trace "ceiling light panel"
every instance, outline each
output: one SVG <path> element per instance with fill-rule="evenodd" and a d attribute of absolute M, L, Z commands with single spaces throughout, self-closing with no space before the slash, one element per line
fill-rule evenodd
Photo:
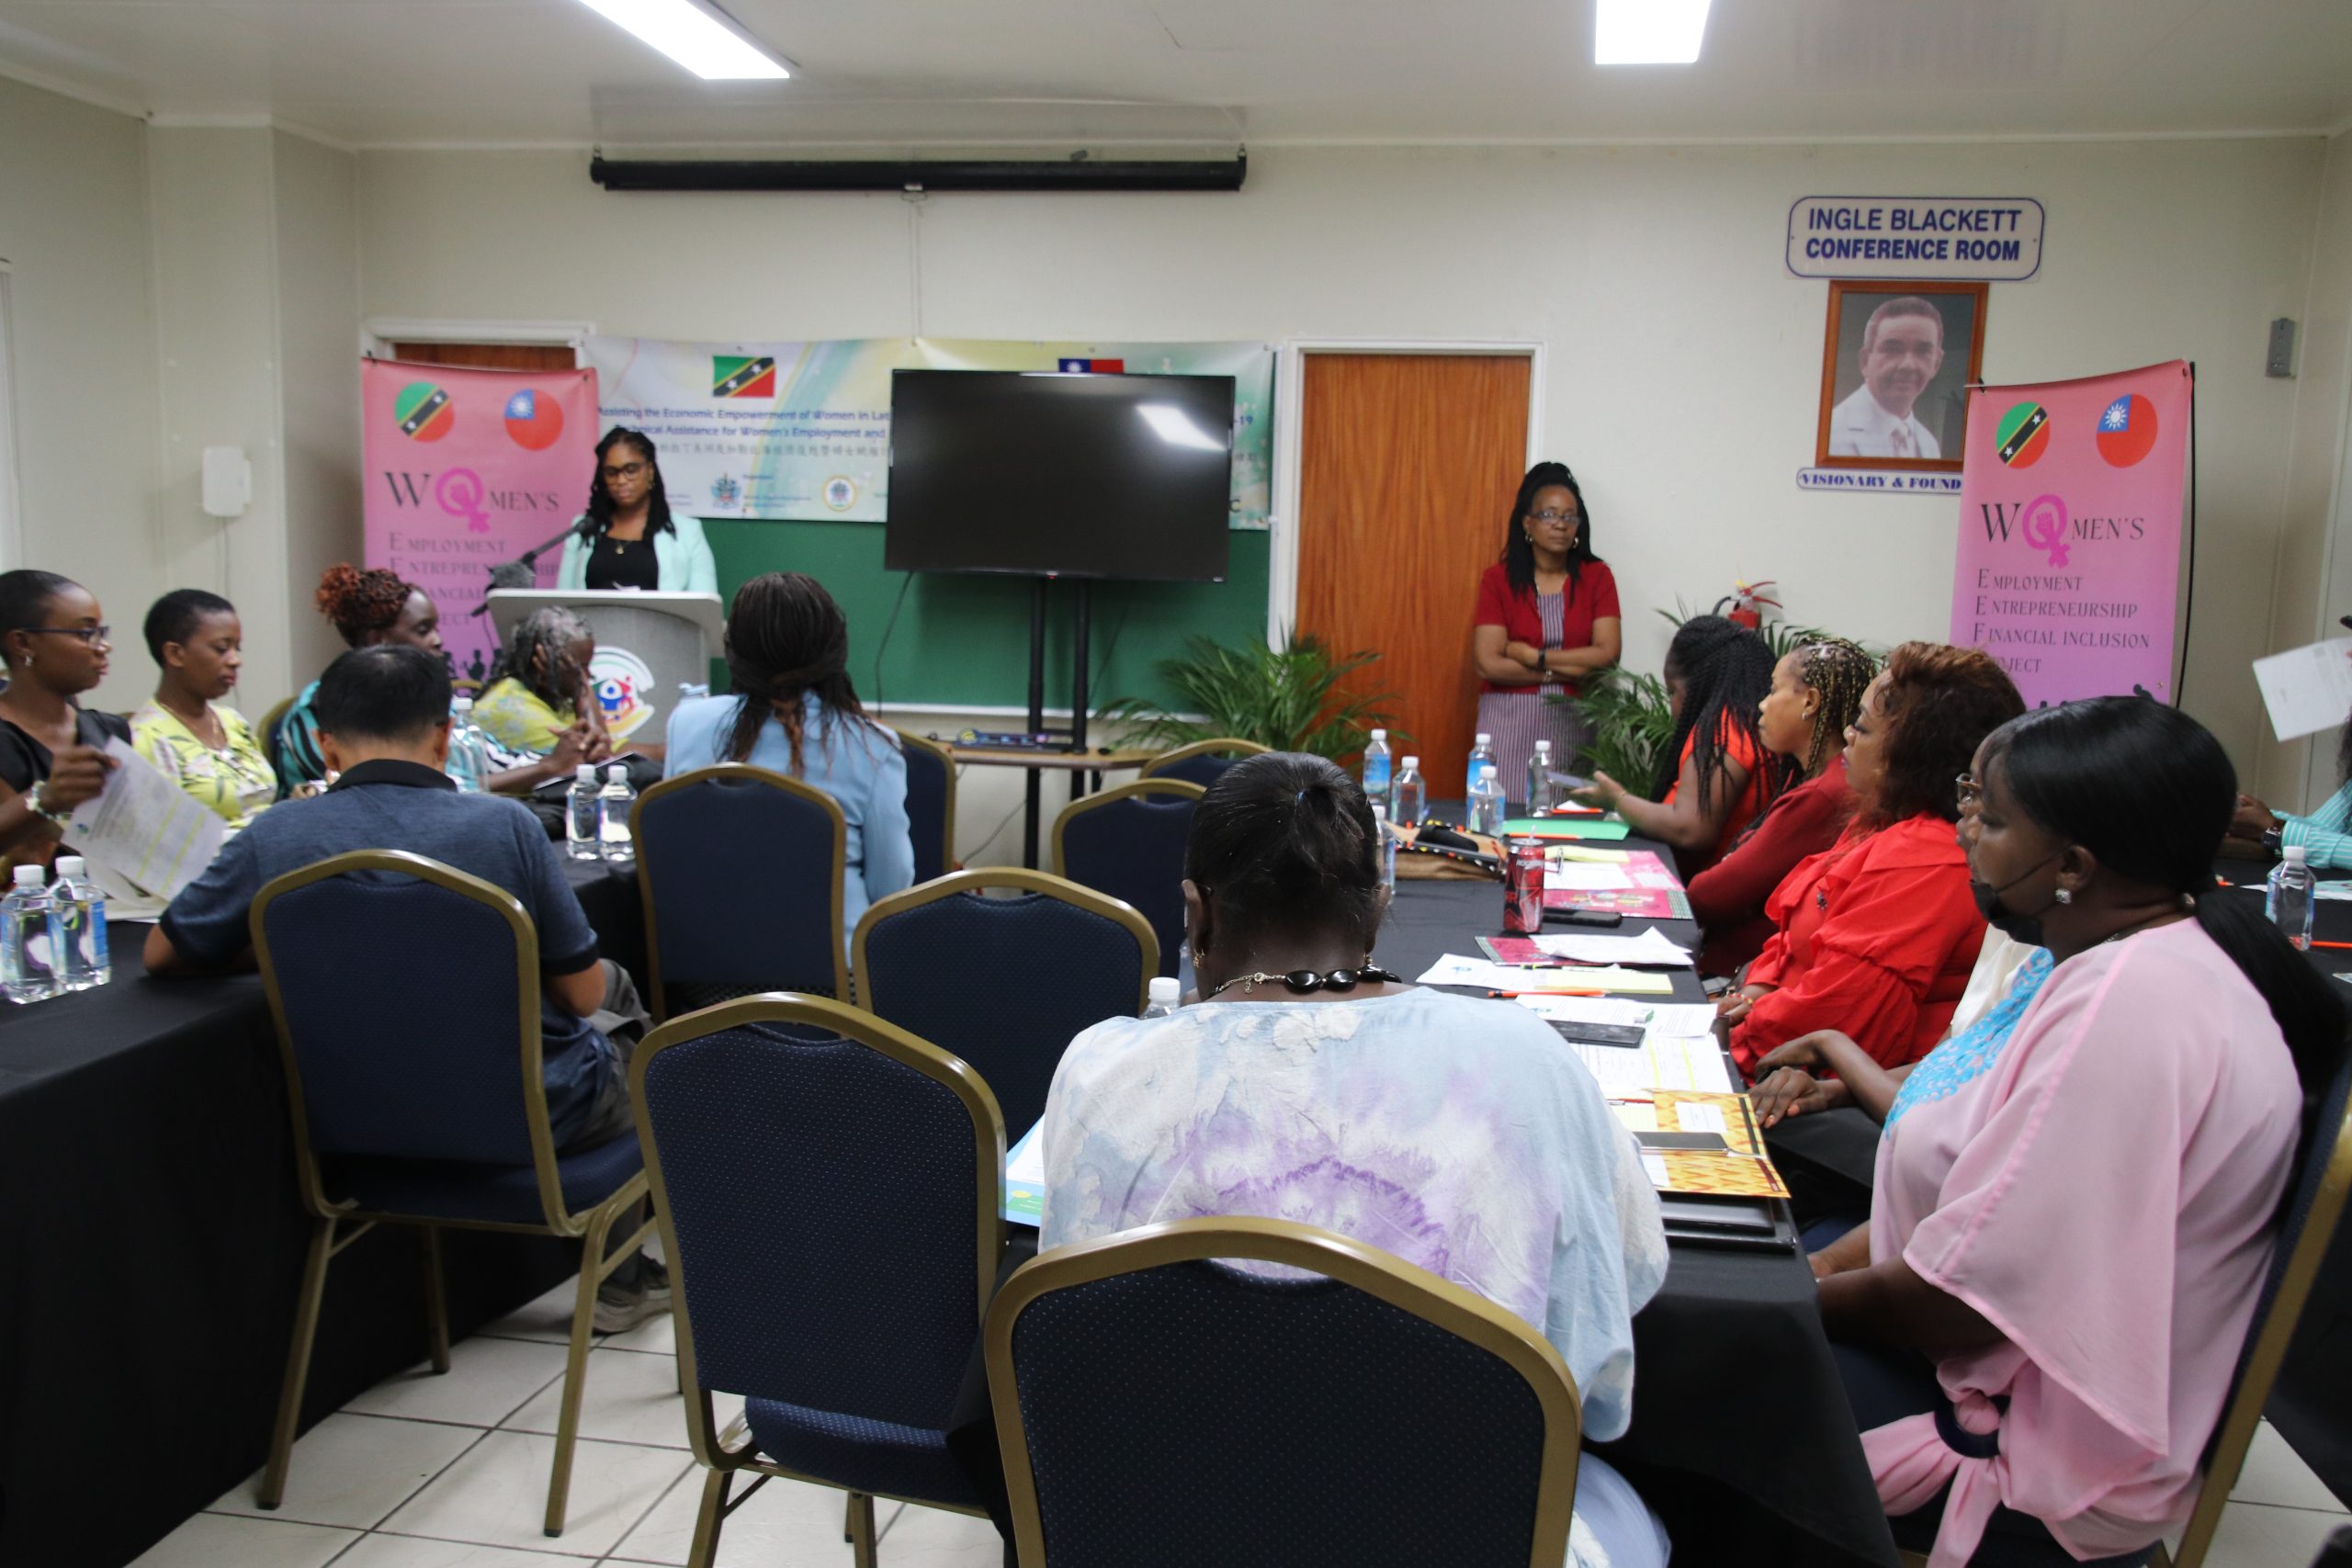
<path fill-rule="evenodd" d="M 1648 64 L 1688 64 L 1696 62 L 1701 53 L 1711 0 L 1596 0 L 1595 63 L 1601 65 Z"/>
<path fill-rule="evenodd" d="M 778 80 L 791 75 L 787 65 L 755 44 L 716 14 L 691 0 L 581 0 L 584 4 L 705 80 Z"/>

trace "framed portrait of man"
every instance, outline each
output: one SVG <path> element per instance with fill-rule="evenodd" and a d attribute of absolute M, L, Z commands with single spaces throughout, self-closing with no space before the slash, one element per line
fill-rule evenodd
<path fill-rule="evenodd" d="M 1966 387 L 1980 380 L 1988 287 L 1984 282 L 1830 281 L 1829 287 L 1815 466 L 1959 473 L 1965 429 Z"/>

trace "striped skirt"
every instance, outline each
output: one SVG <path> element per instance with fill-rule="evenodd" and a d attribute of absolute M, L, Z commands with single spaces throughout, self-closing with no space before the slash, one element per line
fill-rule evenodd
<path fill-rule="evenodd" d="M 1505 795 L 1512 802 L 1522 803 L 1527 791 L 1527 767 L 1538 739 L 1550 740 L 1555 772 L 1584 773 L 1580 752 L 1592 735 L 1592 727 L 1581 709 L 1569 702 L 1547 700 L 1546 691 L 1556 693 L 1558 688 L 1532 688 L 1480 694 L 1476 728 L 1490 735 Z"/>

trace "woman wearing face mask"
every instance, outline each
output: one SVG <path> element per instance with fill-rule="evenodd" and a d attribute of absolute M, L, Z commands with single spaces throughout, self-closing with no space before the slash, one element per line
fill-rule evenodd
<path fill-rule="evenodd" d="M 2270 1258 L 2278 1207 L 2318 1097 L 2340 1062 L 2346 1018 L 2335 994 L 2247 900 L 2211 893 L 2210 865 L 2235 807 L 2235 776 L 2217 741 L 2190 717 L 2145 698 L 2101 698 L 2034 712 L 2003 726 L 1980 746 L 1969 772 L 1984 792 L 1967 857 L 1976 901 L 2016 940 L 2046 948 L 2054 966 L 2014 1029 L 1996 1041 L 1944 1046 L 1911 1072 L 1887 1117 L 1869 1225 L 1814 1256 L 1821 1307 L 1889 1514 L 1934 1516 L 1934 1568 L 1967 1562 L 1986 1531 L 2052 1537 L 2078 1560 L 2138 1552 L 2186 1520 Z"/>
<path fill-rule="evenodd" d="M 143 626 L 146 644 L 161 672 L 155 694 L 130 719 L 135 749 L 187 792 L 237 829 L 276 798 L 277 776 L 246 719 L 220 700 L 233 691 L 242 664 L 242 625 L 233 606 L 225 598 L 199 590 L 176 590 L 152 605 Z"/>
<path fill-rule="evenodd" d="M 2015 685 L 1993 660 L 1980 651 L 1915 642 L 1899 645 L 1868 689 L 1844 752 L 1857 816 L 1836 847 L 1798 865 L 1766 902 L 1777 929 L 1736 990 L 1719 1006 L 1734 1058 L 1751 1077 L 1768 1051 L 1815 1030 L 1841 1029 L 1883 1066 L 1917 1060 L 1942 1034 L 1966 987 L 1985 927 L 1970 897 L 1965 863 L 1954 833 L 1959 814 L 1955 781 L 1984 736 L 2024 709 Z"/>
<path fill-rule="evenodd" d="M 1728 976 L 1757 956 L 1775 928 L 1763 910 L 1770 894 L 1801 861 L 1833 847 L 1853 807 L 1841 746 L 1877 667 L 1869 654 L 1850 641 L 1829 638 L 1793 649 L 1779 660 L 1758 709 L 1757 736 L 1766 751 L 1789 760 L 1801 773 L 1800 781 L 1772 802 L 1716 863 L 1689 880 L 1687 896 L 1705 939 L 1697 965 L 1702 976 Z"/>

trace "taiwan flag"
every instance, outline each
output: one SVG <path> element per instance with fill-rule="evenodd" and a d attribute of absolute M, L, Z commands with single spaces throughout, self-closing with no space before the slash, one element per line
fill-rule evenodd
<path fill-rule="evenodd" d="M 1125 369 L 1124 358 L 1063 358 L 1058 361 L 1058 371 L 1067 374 L 1124 374 Z"/>
<path fill-rule="evenodd" d="M 2148 398 L 2135 393 L 2126 393 L 2107 405 L 2098 421 L 2096 440 L 2099 453 L 2108 463 L 2118 468 L 2131 467 L 2144 459 L 2154 448 L 2157 438 L 2157 419 L 2154 407 Z"/>
<path fill-rule="evenodd" d="M 507 434 L 519 446 L 530 451 L 545 450 L 560 438 L 565 424 L 559 399 L 528 387 L 515 391 L 503 405 Z"/>

